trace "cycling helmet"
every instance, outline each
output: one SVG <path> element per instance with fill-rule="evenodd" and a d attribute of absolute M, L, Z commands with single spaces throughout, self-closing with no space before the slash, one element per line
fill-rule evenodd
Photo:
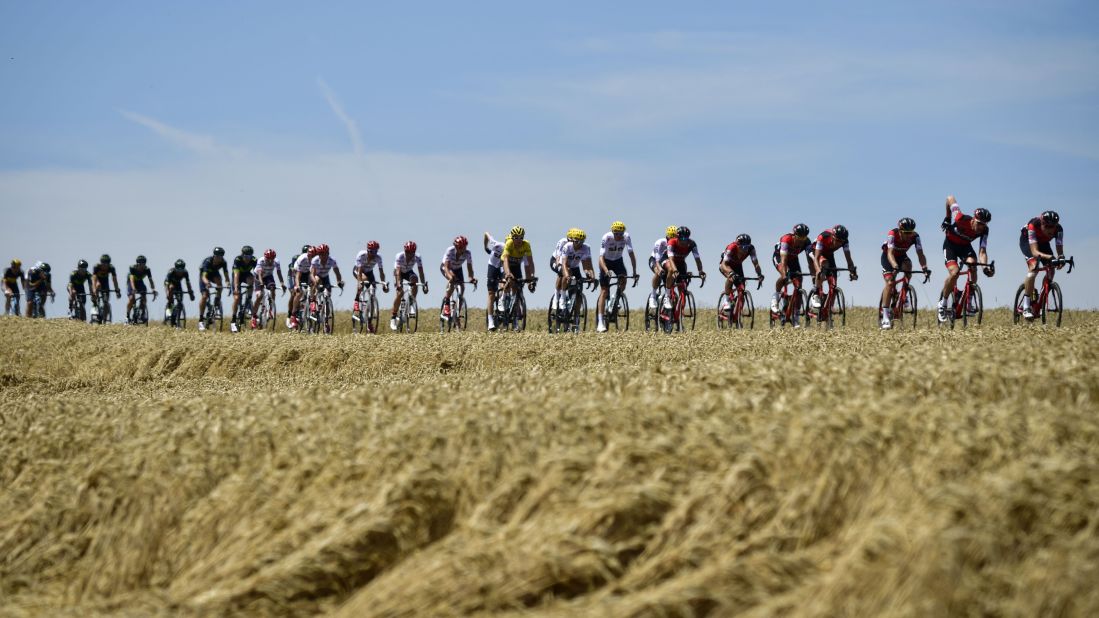
<path fill-rule="evenodd" d="M 110 264 L 111 262 L 111 257 L 107 254 L 103 254 L 100 259 L 100 263 L 106 264 Z"/>
<path fill-rule="evenodd" d="M 181 270 L 185 269 L 186 265 L 185 261 L 181 259 L 177 259 L 174 265 L 177 270 Z"/>
<path fill-rule="evenodd" d="M 669 239 L 675 237 L 678 227 L 673 225 L 667 227 L 665 231 L 666 238 Z"/>
<path fill-rule="evenodd" d="M 405 253 L 414 253 L 417 249 L 417 244 L 413 241 L 407 241 L 403 246 Z"/>
<path fill-rule="evenodd" d="M 583 242 L 586 238 L 586 233 L 582 229 L 576 228 L 571 228 L 568 234 L 568 240 L 575 242 Z"/>
<path fill-rule="evenodd" d="M 367 243 L 366 247 L 368 251 L 373 252 L 377 252 L 381 246 L 376 240 L 372 240 Z"/>
<path fill-rule="evenodd" d="M 137 264 L 146 264 L 147 260 L 146 256 L 142 255 L 138 255 L 135 260 Z"/>
<path fill-rule="evenodd" d="M 266 260 L 272 260 L 277 256 L 276 251 L 270 248 L 265 250 L 263 255 Z"/>
<path fill-rule="evenodd" d="M 690 237 L 691 233 L 690 229 L 685 226 L 679 226 L 676 230 L 676 234 L 677 238 L 686 239 Z"/>
<path fill-rule="evenodd" d="M 610 228 L 611 232 L 616 233 L 621 233 L 626 231 L 626 225 L 620 221 L 616 221 L 611 224 Z"/>
<path fill-rule="evenodd" d="M 464 250 L 468 245 L 468 239 L 464 236 L 458 235 L 460 236 L 455 237 L 453 243 L 454 247 L 459 250 Z"/>
<path fill-rule="evenodd" d="M 39 261 L 37 262 L 36 262 L 33 268 L 36 270 L 43 270 L 45 265 L 43 261 Z"/>
<path fill-rule="evenodd" d="M 16 258 L 17 259 L 12 259 L 11 263 L 12 267 L 17 268 L 21 267 L 22 261 Z"/>
<path fill-rule="evenodd" d="M 249 245 L 246 245 L 242 247 L 241 252 L 243 255 L 249 256 L 253 255 L 254 251 L 253 247 Z"/>
<path fill-rule="evenodd" d="M 991 220 L 991 215 L 990 211 L 984 208 L 978 208 L 974 211 L 973 218 L 983 223 L 989 223 Z"/>
<path fill-rule="evenodd" d="M 1040 217 L 1043 223 L 1051 225 L 1055 225 L 1059 223 L 1059 216 L 1057 212 L 1049 210 L 1042 213 Z"/>
<path fill-rule="evenodd" d="M 306 253 L 309 258 L 315 257 L 318 253 L 318 248 L 315 246 L 310 246 L 307 251 Z"/>
<path fill-rule="evenodd" d="M 311 245 L 307 244 L 304 244 L 301 249 L 301 253 L 307 253 L 311 250 Z"/>
<path fill-rule="evenodd" d="M 47 263 L 42 263 L 42 265 L 41 269 L 45 272 L 47 273 L 51 272 L 51 268 L 49 264 Z"/>
<path fill-rule="evenodd" d="M 834 236 L 835 236 L 840 240 L 845 241 L 849 238 L 849 233 L 846 227 L 842 225 L 835 225 L 831 230 Z"/>
<path fill-rule="evenodd" d="M 78 269 L 85 269 L 88 267 L 88 263 L 86 260 L 82 259 L 78 261 L 77 266 Z"/>
<path fill-rule="evenodd" d="M 225 249 L 219 246 L 215 246 L 213 250 L 213 255 L 216 256 L 220 257 L 225 255 Z"/>
<path fill-rule="evenodd" d="M 913 232 L 916 227 L 916 223 L 913 218 L 905 217 L 898 221 L 897 226 L 899 230 L 906 232 Z"/>
<path fill-rule="evenodd" d="M 743 247 L 751 245 L 752 241 L 750 235 L 746 234 L 741 234 L 736 237 L 736 242 L 739 246 Z"/>
<path fill-rule="evenodd" d="M 809 227 L 803 223 L 799 223 L 794 226 L 792 231 L 795 236 L 802 237 L 807 237 L 809 234 Z"/>
<path fill-rule="evenodd" d="M 521 226 L 516 226 L 512 227 L 510 231 L 510 236 L 513 238 L 523 238 L 525 235 L 525 229 Z"/>
<path fill-rule="evenodd" d="M 323 255 L 327 256 L 330 251 L 330 247 L 326 244 L 322 243 L 315 248 L 318 255 Z"/>

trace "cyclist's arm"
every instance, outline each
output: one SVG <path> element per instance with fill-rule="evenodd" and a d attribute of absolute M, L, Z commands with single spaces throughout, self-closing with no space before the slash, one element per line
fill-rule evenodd
<path fill-rule="evenodd" d="M 582 261 L 583 268 L 584 266 L 586 276 L 589 278 L 594 278 L 594 273 L 593 264 L 590 257 L 586 258 Z M 600 258 L 601 263 L 603 258 Z"/>
<path fill-rule="evenodd" d="M 276 273 L 278 277 L 279 282 L 284 290 L 286 286 L 284 278 L 281 269 L 276 269 Z"/>
<path fill-rule="evenodd" d="M 492 252 L 489 248 L 489 243 L 492 236 L 486 231 L 483 235 L 483 247 L 486 254 L 490 254 Z"/>
<path fill-rule="evenodd" d="M 636 258 L 635 253 L 631 245 L 629 249 L 629 253 L 631 261 L 631 265 L 632 275 L 636 277 L 637 275 L 636 262 Z"/>
<path fill-rule="evenodd" d="M 1056 250 L 1059 258 L 1063 259 L 1065 254 L 1064 255 L 1063 238 L 1063 229 L 1059 229 L 1055 239 L 1056 245 Z"/>
<path fill-rule="evenodd" d="M 470 280 L 475 280 L 475 270 L 472 261 L 472 255 L 470 252 L 470 257 L 468 258 L 466 263 L 469 276 Z"/>
<path fill-rule="evenodd" d="M 526 265 L 528 278 L 533 278 L 535 273 L 535 267 L 534 262 L 533 255 L 531 255 L 526 257 Z"/>
<path fill-rule="evenodd" d="M 319 278 L 317 274 L 317 270 L 316 266 L 311 265 L 309 272 L 311 285 L 315 286 L 319 285 Z"/>
<path fill-rule="evenodd" d="M 337 284 L 342 287 L 344 283 L 343 280 L 342 275 L 338 266 L 333 266 L 332 270 L 333 270 L 336 276 L 337 280 Z"/>
<path fill-rule="evenodd" d="M 858 269 L 854 266 L 851 254 L 850 249 L 845 245 L 843 249 L 845 257 L 846 262 L 849 270 L 854 271 Z"/>
<path fill-rule="evenodd" d="M 146 274 L 149 280 L 149 286 L 151 291 L 155 292 L 155 280 L 152 274 L 150 268 Z"/>
<path fill-rule="evenodd" d="M 702 260 L 696 252 L 695 258 L 696 266 L 700 276 L 705 276 L 705 273 Z"/>
<path fill-rule="evenodd" d="M 383 284 L 387 282 L 386 281 L 384 273 L 384 269 L 382 266 L 380 262 L 379 261 L 378 267 L 379 279 Z"/>
<path fill-rule="evenodd" d="M 923 251 L 918 249 L 917 252 L 918 259 L 920 263 L 922 271 L 927 269 L 927 264 L 926 257 Z"/>
<path fill-rule="evenodd" d="M 118 281 L 116 272 L 112 272 L 111 275 L 112 279 L 114 283 L 116 293 L 120 294 Z"/>

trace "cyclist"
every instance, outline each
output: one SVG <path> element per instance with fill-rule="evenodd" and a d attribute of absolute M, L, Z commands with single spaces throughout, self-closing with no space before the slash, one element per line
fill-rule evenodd
<path fill-rule="evenodd" d="M 494 309 L 499 288 L 504 279 L 501 257 L 505 244 L 493 238 L 490 233 L 486 231 L 483 236 L 483 244 L 485 252 L 489 255 L 486 275 L 487 283 L 488 307 L 487 312 L 488 330 L 495 331 Z"/>
<path fill-rule="evenodd" d="M 394 282 L 405 280 L 413 284 L 422 281 L 425 294 L 429 292 L 423 269 L 421 257 L 416 253 L 417 247 L 416 243 L 410 240 L 403 245 L 403 251 L 396 255 L 394 266 Z M 391 314 L 390 329 L 397 331 L 397 313 L 404 294 L 403 288 L 397 283 L 395 291 L 396 295 Z M 411 295 L 414 300 L 417 296 L 417 288 L 414 284 L 411 289 Z M 414 309 L 410 306 L 410 315 L 415 315 Z M 413 272 L 414 266 L 419 274 Z"/>
<path fill-rule="evenodd" d="M 225 253 L 224 248 L 218 246 L 213 249 L 212 255 L 205 258 L 199 267 L 199 282 L 200 292 L 198 330 L 205 330 L 204 315 L 210 292 L 209 287 L 222 287 L 225 280 L 229 279 L 228 265 L 224 257 Z M 221 274 L 224 273 L 224 280 Z"/>
<path fill-rule="evenodd" d="M 559 244 L 554 253 L 557 257 L 556 270 L 558 274 L 558 308 L 563 307 L 568 293 L 569 279 L 580 279 L 582 275 L 590 279 L 594 277 L 594 270 L 591 257 L 590 247 L 585 243 L 586 237 L 584 230 L 577 228 L 571 228 L 568 233 L 563 244 Z"/>
<path fill-rule="evenodd" d="M 677 226 L 671 225 L 666 228 L 664 237 L 657 240 L 654 244 L 649 260 L 649 266 L 653 274 L 651 285 L 652 289 L 649 300 L 649 307 L 655 309 L 659 297 L 659 293 L 664 277 L 663 264 L 666 258 L 668 241 L 675 237 Z"/>
<path fill-rule="evenodd" d="M 916 224 L 913 218 L 905 217 L 898 221 L 897 226 L 888 232 L 886 241 L 882 246 L 881 265 L 885 282 L 881 298 L 881 302 L 883 309 L 881 328 L 889 330 L 892 326 L 891 299 L 893 291 L 893 281 L 897 271 L 912 271 L 911 261 L 907 254 L 908 248 L 915 247 L 922 271 L 928 268 L 919 233 L 915 232 Z"/>
<path fill-rule="evenodd" d="M 17 299 L 20 295 L 20 287 L 25 295 L 26 288 L 26 276 L 21 267 L 22 261 L 16 258 L 11 260 L 10 266 L 5 269 L 3 277 L 5 301 L 5 315 L 11 315 L 12 311 L 13 299 Z"/>
<path fill-rule="evenodd" d="M 91 287 L 91 280 L 92 276 L 88 269 L 88 262 L 83 259 L 79 259 L 76 269 L 71 272 L 67 288 L 71 307 L 76 301 L 83 305 L 85 300 L 78 299 L 78 296 L 84 296 L 86 300 L 85 284 L 88 284 L 89 292 Z M 71 317 L 77 319 L 75 312 Z"/>
<path fill-rule="evenodd" d="M 1063 229 L 1059 222 L 1059 214 L 1052 210 L 1041 213 L 1038 217 L 1032 218 L 1020 231 L 1020 249 L 1026 258 L 1027 272 L 1024 282 L 1025 292 L 1023 299 L 1023 314 L 1026 319 L 1034 319 L 1034 314 L 1031 307 L 1031 300 L 1035 293 L 1034 289 L 1039 259 L 1043 261 L 1054 259 L 1050 241 L 1056 239 L 1057 258 L 1064 258 L 1063 235 Z M 1058 270 L 1064 265 L 1057 265 Z"/>
<path fill-rule="evenodd" d="M 691 231 L 687 226 L 679 226 L 676 230 L 676 237 L 668 240 L 667 257 L 663 266 L 667 274 L 665 281 L 665 286 L 668 292 L 665 296 L 664 308 L 668 310 L 672 309 L 671 298 L 671 291 L 680 275 L 687 272 L 686 258 L 688 254 L 693 255 L 700 278 L 705 279 L 706 275 L 695 241 L 690 239 Z"/>
<path fill-rule="evenodd" d="M 246 245 L 241 248 L 241 254 L 234 258 L 232 270 L 232 284 L 233 298 L 230 328 L 231 332 L 238 332 L 237 315 L 241 300 L 241 288 L 246 285 L 254 284 L 254 276 L 253 272 L 257 264 L 257 259 L 254 255 L 254 250 L 252 246 Z"/>
<path fill-rule="evenodd" d="M 771 308 L 772 313 L 779 313 L 780 294 L 790 278 L 802 276 L 799 257 L 801 253 L 805 253 L 808 259 L 811 255 L 812 244 L 809 238 L 809 227 L 803 223 L 798 223 L 793 228 L 791 232 L 783 235 L 775 246 L 773 254 L 773 262 L 779 274 L 772 299 Z M 815 263 L 809 258 L 810 274 L 815 274 Z M 798 325 L 799 316 L 794 315 L 794 326 Z"/>
<path fill-rule="evenodd" d="M 107 254 L 103 254 L 100 259 L 100 262 L 94 266 L 92 270 L 93 280 L 92 288 L 93 298 L 99 299 L 100 290 L 105 289 L 109 295 L 110 287 L 110 282 L 113 281 L 114 289 L 116 293 L 116 298 L 121 298 L 121 295 L 117 279 L 116 269 L 111 263 L 111 257 Z M 96 319 L 98 312 L 98 303 L 93 303 L 92 312 L 93 319 Z"/>
<path fill-rule="evenodd" d="M 376 266 L 378 273 L 378 280 L 382 282 L 384 292 L 388 292 L 388 284 L 385 279 L 383 261 L 379 252 L 380 244 L 374 240 L 367 242 L 366 248 L 357 254 L 353 274 L 358 282 L 354 311 L 359 311 L 359 298 L 366 284 L 374 285 L 378 284 L 373 273 Z"/>
<path fill-rule="evenodd" d="M 823 268 L 837 269 L 837 265 L 834 253 L 842 248 L 849 271 L 849 278 L 852 282 L 858 279 L 857 270 L 852 261 L 849 244 L 849 232 L 844 225 L 836 225 L 819 234 L 814 244 L 813 259 L 816 266 L 814 274 L 814 284 L 810 294 L 810 303 L 813 309 L 819 309 L 822 302 L 820 298 L 819 291 L 823 277 Z"/>
<path fill-rule="evenodd" d="M 296 283 L 296 274 L 295 266 L 300 256 L 309 252 L 310 245 L 306 245 L 303 245 L 299 254 L 295 254 L 288 263 L 287 267 L 286 280 L 291 289 L 291 293 L 293 293 Z"/>
<path fill-rule="evenodd" d="M 468 239 L 464 236 L 459 235 L 454 239 L 453 243 L 445 252 L 440 265 L 440 271 L 448 281 L 441 313 L 443 318 L 450 318 L 450 300 L 455 286 L 464 283 L 462 268 L 463 262 L 466 265 L 471 283 L 476 284 L 477 282 L 472 262 L 472 255 L 468 248 Z"/>
<path fill-rule="evenodd" d="M 316 254 L 312 259 L 310 265 L 310 279 L 313 289 L 318 289 L 322 288 L 330 291 L 331 287 L 331 282 L 329 276 L 330 271 L 335 273 L 337 281 L 337 286 L 342 290 L 345 286 L 341 273 L 336 260 L 329 255 L 330 249 L 328 245 L 322 243 L 316 247 Z"/>
<path fill-rule="evenodd" d="M 288 308 L 287 328 L 296 329 L 300 326 L 297 317 L 297 310 L 301 303 L 306 302 L 305 293 L 305 288 L 308 287 L 312 260 L 317 254 L 317 249 L 313 246 L 308 246 L 303 253 L 296 258 L 293 265 L 293 273 L 291 277 L 292 290 Z"/>
<path fill-rule="evenodd" d="M 284 295 L 287 289 L 276 254 L 275 250 L 269 248 L 264 251 L 262 259 L 258 260 L 252 271 L 253 278 L 260 281 L 261 285 L 256 287 L 255 296 L 253 300 L 253 314 L 250 325 L 252 329 L 256 329 L 258 325 L 256 314 L 261 301 L 262 289 L 267 289 L 273 296 L 275 288 L 275 275 L 277 275 L 281 289 Z"/>
<path fill-rule="evenodd" d="M 40 261 L 27 271 L 26 280 L 26 294 L 27 298 L 25 314 L 27 318 L 32 317 L 32 310 L 35 299 L 40 296 L 44 305 L 46 295 L 50 295 L 51 303 L 55 296 L 52 286 L 52 278 L 49 264 Z"/>
<path fill-rule="evenodd" d="M 533 255 L 530 243 L 524 239 L 525 235 L 525 229 L 518 225 L 511 228 L 509 236 L 505 242 L 501 257 L 505 279 L 505 288 L 510 291 L 515 291 L 515 280 L 524 278 L 522 268 L 525 264 L 526 278 L 533 278 L 535 274 Z M 533 291 L 533 282 L 529 286 Z"/>
<path fill-rule="evenodd" d="M 745 233 L 738 235 L 734 241 L 727 245 L 719 261 L 719 270 L 725 278 L 725 299 L 729 298 L 732 294 L 736 278 L 744 279 L 743 262 L 749 257 L 762 284 L 763 276 L 755 248 L 749 235 Z"/>
<path fill-rule="evenodd" d="M 142 293 L 146 292 L 146 288 L 144 280 L 148 278 L 150 288 L 155 299 L 157 295 L 151 270 L 147 265 L 147 258 L 143 255 L 138 255 L 135 261 L 135 264 L 131 265 L 127 279 L 127 293 L 128 297 L 126 314 L 128 322 L 135 303 L 136 293 Z"/>
<path fill-rule="evenodd" d="M 946 200 L 946 216 L 943 221 L 942 227 L 945 233 L 944 246 L 944 255 L 947 272 L 938 304 L 938 322 L 945 322 L 947 318 L 946 311 L 946 300 L 953 293 L 960 270 L 959 259 L 969 263 L 988 262 L 987 242 L 991 212 L 984 208 L 976 208 L 972 216 L 963 214 L 954 196 L 950 195 Z M 979 239 L 979 257 L 974 251 L 971 243 Z M 983 269 L 986 276 L 993 277 L 994 271 L 987 266 Z"/>
<path fill-rule="evenodd" d="M 610 231 L 602 236 L 599 260 L 600 274 L 600 292 L 597 302 L 597 321 L 596 332 L 606 332 L 606 326 L 603 322 L 604 310 L 609 291 L 611 278 L 608 272 L 614 272 L 617 276 L 617 293 L 621 293 L 625 287 L 626 271 L 622 257 L 624 251 L 628 251 L 631 262 L 631 269 L 633 276 L 637 277 L 636 266 L 636 259 L 631 239 L 623 222 L 616 221 L 611 224 Z"/>
<path fill-rule="evenodd" d="M 182 283 L 186 283 L 187 292 L 191 301 L 195 301 L 195 295 L 193 290 L 189 273 L 186 269 L 186 263 L 181 259 L 177 259 L 174 264 L 174 268 L 169 270 L 163 283 L 168 301 L 168 305 L 165 310 L 165 322 L 171 318 L 170 310 L 171 302 L 173 302 L 175 290 L 178 288 L 182 295 Z"/>

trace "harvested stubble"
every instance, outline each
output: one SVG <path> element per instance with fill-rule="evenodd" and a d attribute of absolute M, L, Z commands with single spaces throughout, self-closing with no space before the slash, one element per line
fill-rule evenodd
<path fill-rule="evenodd" d="M 1080 313 L 1063 330 L 996 326 L 960 331 L 876 332 L 868 326 L 837 331 L 702 332 L 686 335 L 423 334 L 401 337 L 208 336 L 165 329 L 98 328 L 55 321 L 0 320 L 3 362 L 0 377 L 0 614 L 210 614 L 391 616 L 519 612 L 552 615 L 1097 615 L 1099 570 L 1099 314 Z"/>

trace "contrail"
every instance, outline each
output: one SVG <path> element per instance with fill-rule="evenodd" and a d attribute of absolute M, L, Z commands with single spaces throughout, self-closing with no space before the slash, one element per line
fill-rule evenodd
<path fill-rule="evenodd" d="M 119 108 L 118 112 L 127 119 L 148 128 L 161 137 L 175 145 L 200 154 L 215 154 L 224 151 L 216 145 L 214 137 L 190 133 L 168 125 L 152 118 Z"/>
<path fill-rule="evenodd" d="M 335 114 L 345 125 L 352 143 L 355 154 L 359 156 L 364 156 L 364 149 L 362 139 L 357 124 L 345 111 L 342 105 L 333 91 L 324 80 L 323 78 L 318 77 L 317 82 L 326 100 Z"/>

